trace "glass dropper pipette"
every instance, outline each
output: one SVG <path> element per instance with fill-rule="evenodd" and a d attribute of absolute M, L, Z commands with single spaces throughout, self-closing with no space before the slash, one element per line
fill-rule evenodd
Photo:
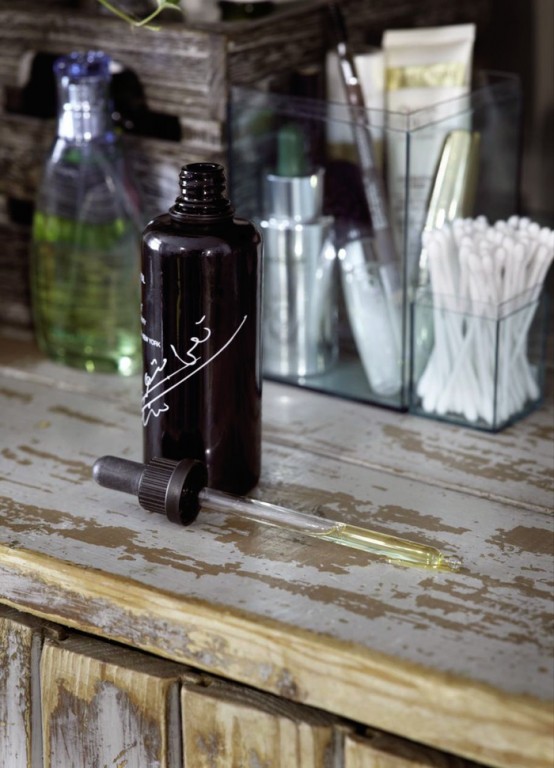
<path fill-rule="evenodd" d="M 154 459 L 146 465 L 113 456 L 104 456 L 96 461 L 93 468 L 93 478 L 102 486 L 136 495 L 141 506 L 149 511 L 165 513 L 172 521 L 187 525 L 194 520 L 201 508 L 228 513 L 264 524 L 360 550 L 383 557 L 392 562 L 438 570 L 458 570 L 462 563 L 457 557 L 444 555 L 438 548 L 391 535 L 299 512 L 267 502 L 245 497 L 236 496 L 205 487 L 206 471 L 203 463 L 186 459 L 179 462 L 166 459 Z"/>
<path fill-rule="evenodd" d="M 460 566 L 459 559 L 445 556 L 438 548 L 413 542 L 409 540 L 341 522 L 334 521 L 303 513 L 270 503 L 245 497 L 237 497 L 213 489 L 205 488 L 199 492 L 199 500 L 201 507 L 231 513 L 251 520 L 364 551 L 409 565 L 415 565 L 435 569 L 457 570 Z"/>

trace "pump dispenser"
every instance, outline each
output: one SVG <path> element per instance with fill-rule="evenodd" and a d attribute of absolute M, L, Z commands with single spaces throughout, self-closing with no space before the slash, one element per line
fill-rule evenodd
<path fill-rule="evenodd" d="M 194 163 L 184 166 L 180 174 L 180 193 L 170 211 L 154 219 L 144 230 L 142 246 L 142 329 L 144 380 L 142 406 L 145 462 L 155 458 L 200 460 L 206 465 L 209 485 L 213 488 L 243 494 L 257 483 L 260 471 L 261 435 L 260 313 L 261 309 L 261 237 L 253 223 L 234 216 L 234 208 L 225 194 L 226 179 L 223 166 L 212 163 Z"/>

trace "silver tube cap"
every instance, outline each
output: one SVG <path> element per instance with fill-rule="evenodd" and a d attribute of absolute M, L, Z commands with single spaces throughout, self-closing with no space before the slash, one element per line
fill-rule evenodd
<path fill-rule="evenodd" d="M 321 168 L 309 175 L 296 177 L 270 174 L 265 178 L 264 193 L 265 208 L 268 217 L 285 219 L 300 223 L 305 222 L 310 222 L 320 217 L 323 204 L 323 192 L 324 170 Z"/>

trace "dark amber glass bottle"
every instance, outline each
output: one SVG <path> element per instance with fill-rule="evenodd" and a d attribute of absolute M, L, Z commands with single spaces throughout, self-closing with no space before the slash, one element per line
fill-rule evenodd
<path fill-rule="evenodd" d="M 203 460 L 208 468 L 208 486 L 237 494 L 244 494 L 257 483 L 260 471 L 261 421 L 260 315 L 261 309 L 261 236 L 252 223 L 235 216 L 233 207 L 225 194 L 225 173 L 222 166 L 212 163 L 195 163 L 184 166 L 180 175 L 180 195 L 169 212 L 154 219 L 144 230 L 142 244 L 142 308 L 141 312 L 144 376 L 142 407 L 145 462 L 157 457 L 176 459 L 193 458 Z"/>

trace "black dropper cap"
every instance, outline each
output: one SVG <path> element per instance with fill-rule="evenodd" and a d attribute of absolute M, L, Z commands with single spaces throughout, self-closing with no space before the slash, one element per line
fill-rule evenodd
<path fill-rule="evenodd" d="M 198 514 L 200 507 L 198 496 L 207 483 L 207 471 L 205 465 L 200 461 L 189 459 L 178 461 L 162 458 L 154 458 L 147 465 L 113 456 L 105 456 L 98 459 L 93 466 L 92 474 L 95 481 L 101 486 L 137 496 L 140 505 L 148 511 L 165 514 L 172 522 L 188 525 L 194 521 Z"/>

